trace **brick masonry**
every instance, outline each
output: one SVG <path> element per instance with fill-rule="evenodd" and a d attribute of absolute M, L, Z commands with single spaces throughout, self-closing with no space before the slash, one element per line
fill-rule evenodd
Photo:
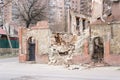
<path fill-rule="evenodd" d="M 104 61 L 109 64 L 112 65 L 120 65 L 120 48 L 119 46 L 120 42 L 119 44 L 120 39 L 119 35 L 120 27 L 120 23 L 116 23 L 112 24 L 97 24 L 91 25 L 91 41 L 87 40 L 84 41 L 83 50 L 83 54 L 79 54 L 79 53 L 73 55 L 73 56 L 70 62 L 73 64 L 87 63 L 91 62 L 91 55 L 93 50 L 91 50 L 92 48 L 92 46 L 90 50 L 90 45 L 93 45 L 93 40 L 95 37 L 99 37 L 103 38 L 104 46 Z M 20 41 L 19 46 L 20 44 L 19 53 L 19 60 L 20 62 L 24 62 L 28 61 L 28 47 L 27 43 L 30 36 L 34 37 L 36 45 L 35 48 L 35 52 L 36 62 L 39 63 L 48 63 L 49 61 L 49 56 L 48 56 L 50 52 L 49 48 L 51 43 L 50 37 L 51 35 L 51 33 L 47 24 L 47 22 L 42 21 L 44 22 L 40 22 L 33 28 L 27 28 L 29 29 L 24 28 L 20 28 L 19 31 L 19 43 Z"/>
<path fill-rule="evenodd" d="M 119 36 L 120 32 L 119 33 L 120 29 L 120 23 L 118 22 L 114 23 L 110 23 L 112 24 L 105 23 L 99 24 L 94 24 L 90 25 L 91 29 L 91 40 L 85 40 L 84 43 L 85 41 L 83 48 L 83 54 L 79 54 L 79 52 L 77 55 L 73 55 L 71 62 L 74 64 L 86 63 L 90 63 L 91 61 L 91 55 L 93 52 L 93 41 L 95 37 L 101 37 L 103 39 L 104 45 L 104 62 L 110 65 L 112 65 L 116 66 L 120 65 L 120 45 L 119 47 L 120 43 L 120 34 Z"/>
<path fill-rule="evenodd" d="M 35 50 L 35 56 L 36 60 L 34 61 L 41 63 L 47 63 L 48 61 L 48 57 L 50 42 L 50 35 L 51 33 L 48 27 L 48 25 L 46 21 L 41 21 L 43 22 L 38 22 L 38 23 L 35 27 L 31 28 L 20 28 L 19 31 L 19 46 L 20 44 L 19 51 L 19 58 L 20 62 L 24 62 L 28 61 L 28 56 L 29 58 L 28 53 L 29 55 L 28 48 L 28 40 L 31 36 L 32 37 L 35 39 L 35 45 L 36 43 Z"/>
<path fill-rule="evenodd" d="M 99 37 L 103 38 L 104 44 L 104 61 L 111 65 L 120 65 L 120 45 L 119 47 L 120 43 L 120 34 L 119 36 L 120 32 L 120 23 L 115 22 L 117 23 L 113 23 L 107 24 L 109 23 L 95 24 L 91 25 L 91 38 L 94 39 L 95 37 Z"/>

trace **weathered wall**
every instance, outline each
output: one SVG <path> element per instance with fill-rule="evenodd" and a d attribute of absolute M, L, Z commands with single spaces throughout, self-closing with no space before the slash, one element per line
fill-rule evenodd
<path fill-rule="evenodd" d="M 103 37 L 104 39 L 104 40 L 108 38 L 108 35 L 107 35 L 110 31 L 110 26 L 106 25 L 92 25 L 91 28 L 91 37 L 93 38 L 99 36 L 99 37 Z"/>
<path fill-rule="evenodd" d="M 110 64 L 111 65 L 120 65 L 120 34 L 119 36 L 120 32 L 120 23 L 114 23 L 108 24 L 102 23 L 104 24 L 100 24 L 92 25 L 91 28 L 91 37 L 93 41 L 94 37 L 102 37 L 104 41 L 104 61 Z"/>
<path fill-rule="evenodd" d="M 93 38 L 98 36 L 103 38 L 104 40 L 104 42 L 110 39 L 110 45 L 111 49 L 110 47 L 110 53 L 115 54 L 120 54 L 120 45 L 119 47 L 120 43 L 120 34 L 119 36 L 120 32 L 120 23 L 115 23 L 117 24 L 107 24 L 109 25 L 105 24 L 99 25 L 95 25 L 91 27 L 91 37 Z"/>
<path fill-rule="evenodd" d="M 115 1 L 112 5 L 112 14 L 114 17 L 114 21 L 120 21 L 120 2 L 116 2 L 115 4 Z"/>
<path fill-rule="evenodd" d="M 51 36 L 50 29 L 49 30 L 48 26 L 47 22 L 43 21 L 41 22 L 39 22 L 35 27 L 31 28 L 21 28 L 19 31 L 19 36 L 20 48 L 20 52 L 19 52 L 20 54 L 19 59 L 20 57 L 20 62 L 22 62 L 27 61 L 28 53 L 29 55 L 28 48 L 28 40 L 31 36 L 32 37 L 35 39 L 35 45 L 36 43 L 35 48 L 35 52 L 36 62 L 45 63 L 48 61 L 48 56 L 47 56 L 49 52 L 50 42 L 50 34 Z M 46 58 L 46 62 L 45 60 Z"/>
<path fill-rule="evenodd" d="M 38 44 L 37 43 L 38 47 L 38 54 L 44 54 L 48 53 L 49 49 L 48 51 L 49 47 L 49 37 L 48 39 L 49 35 L 49 31 L 50 33 L 49 29 L 34 29 L 28 30 L 30 29 L 24 29 L 23 31 L 22 42 L 23 44 L 27 44 L 25 43 L 28 39 L 28 38 L 32 37 L 36 39 L 34 40 L 36 40 Z M 25 52 L 25 50 L 23 49 L 24 54 Z"/>
<path fill-rule="evenodd" d="M 120 24 L 115 24 L 113 25 L 112 26 L 112 38 L 110 44 L 111 42 L 111 54 L 119 54 L 120 56 Z"/>

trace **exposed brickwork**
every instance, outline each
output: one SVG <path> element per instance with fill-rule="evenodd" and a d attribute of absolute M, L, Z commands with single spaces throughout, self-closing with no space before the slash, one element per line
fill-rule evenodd
<path fill-rule="evenodd" d="M 28 58 L 29 51 L 28 50 L 28 40 L 31 36 L 32 37 L 35 39 L 35 45 L 36 43 L 35 50 L 35 55 L 36 61 L 39 61 L 39 59 L 41 63 L 46 62 L 44 63 L 48 62 L 48 58 L 45 56 L 42 55 L 47 55 L 49 52 L 50 41 L 49 37 L 50 35 L 50 31 L 49 29 L 46 21 L 41 21 L 43 22 L 39 22 L 34 28 L 20 28 L 19 33 L 20 50 L 19 52 L 20 56 L 19 54 L 20 60 L 20 62 L 23 62 L 29 59 L 25 59 Z M 45 62 L 44 60 L 45 58 Z"/>
<path fill-rule="evenodd" d="M 36 61 L 37 63 L 46 64 L 49 62 L 49 58 L 47 54 L 44 54 L 40 55 L 36 55 L 37 59 L 36 57 Z"/>
<path fill-rule="evenodd" d="M 88 40 L 85 40 L 83 46 L 83 48 L 81 47 L 83 49 L 82 54 L 78 53 L 73 55 L 71 62 L 74 64 L 88 63 L 92 62 L 91 61 L 91 55 L 89 53 L 89 44 Z"/>
<path fill-rule="evenodd" d="M 119 36 L 120 32 L 120 26 L 119 28 L 120 24 L 115 24 L 117 25 L 113 25 L 112 34 L 112 38 L 110 43 L 111 45 L 110 49 L 111 47 L 111 54 L 115 54 L 113 53 L 117 54 L 120 54 L 120 34 Z"/>
<path fill-rule="evenodd" d="M 84 55 L 84 56 L 88 56 L 89 51 L 88 47 L 89 49 L 88 45 L 89 47 L 88 43 L 89 44 L 87 40 L 85 40 L 84 47 L 84 53 L 83 51 Z"/>
<path fill-rule="evenodd" d="M 25 54 L 19 54 L 19 62 L 23 63 L 27 61 L 27 55 Z"/>
<path fill-rule="evenodd" d="M 79 55 L 74 55 L 71 62 L 74 64 L 76 64 L 87 63 L 91 62 L 91 57 L 87 55 L 88 56 L 85 56 L 81 55 L 83 56 Z"/>
<path fill-rule="evenodd" d="M 120 40 L 120 35 L 119 37 L 120 31 L 119 33 L 120 29 L 120 23 L 114 23 L 110 24 L 105 23 L 101 24 L 91 25 L 91 35 L 92 39 L 95 37 L 102 37 L 104 41 L 104 61 L 111 65 L 120 65 L 120 45 L 119 47 L 120 43 L 119 44 Z"/>

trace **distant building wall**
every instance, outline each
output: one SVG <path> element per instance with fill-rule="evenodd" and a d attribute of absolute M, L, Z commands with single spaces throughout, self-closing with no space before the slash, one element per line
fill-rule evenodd
<path fill-rule="evenodd" d="M 80 13 L 80 0 L 71 0 L 70 4 L 71 2 L 70 9 L 78 13 Z"/>
<path fill-rule="evenodd" d="M 52 31 L 54 32 L 58 31 L 56 32 L 64 32 L 65 30 L 65 12 L 64 5 L 65 7 L 64 3 L 65 5 L 64 0 L 49 0 L 49 4 L 48 2 L 49 6 L 49 13 L 48 11 L 49 15 L 49 24 Z"/>
<path fill-rule="evenodd" d="M 93 21 L 100 17 L 102 17 L 103 9 L 103 0 L 98 0 L 100 1 L 96 0 L 92 0 L 92 17 Z"/>
<path fill-rule="evenodd" d="M 3 7 L 4 10 L 3 12 L 4 14 L 3 15 L 4 16 L 4 21 L 5 21 L 5 23 L 10 23 L 12 21 L 12 2 L 6 0 L 4 0 L 4 5 L 6 5 L 6 6 Z M 7 4 L 7 5 L 6 5 Z"/>

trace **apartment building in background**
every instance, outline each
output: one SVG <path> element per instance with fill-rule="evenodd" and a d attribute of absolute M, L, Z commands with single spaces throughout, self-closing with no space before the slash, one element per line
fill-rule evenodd
<path fill-rule="evenodd" d="M 80 0 L 71 0 L 70 3 L 70 9 L 74 11 L 75 12 L 80 13 Z"/>
<path fill-rule="evenodd" d="M 11 37 L 17 37 L 18 34 L 17 29 L 18 31 L 17 23 L 16 25 L 13 21 L 13 12 L 16 12 L 14 11 L 13 10 L 13 5 L 11 1 L 5 0 L 1 0 L 0 3 L 0 18 L 1 16 L 0 20 L 0 24 L 2 29 L 6 31 L 9 35 Z"/>
<path fill-rule="evenodd" d="M 68 28 L 69 25 L 70 27 L 70 23 L 68 22 L 68 18 L 70 18 L 70 11 L 71 11 L 78 14 L 82 14 L 86 16 L 91 16 L 91 8 L 92 0 L 49 0 L 49 23 L 51 27 L 51 28 L 53 31 L 64 32 L 69 31 Z"/>
<path fill-rule="evenodd" d="M 63 31 L 64 30 L 64 26 L 65 22 L 64 24 L 65 20 L 65 4 L 64 6 L 65 1 L 63 0 L 49 0 L 49 4 L 48 2 L 49 8 L 49 21 L 50 27 L 53 31 L 57 31 L 55 30 L 59 31 Z"/>

